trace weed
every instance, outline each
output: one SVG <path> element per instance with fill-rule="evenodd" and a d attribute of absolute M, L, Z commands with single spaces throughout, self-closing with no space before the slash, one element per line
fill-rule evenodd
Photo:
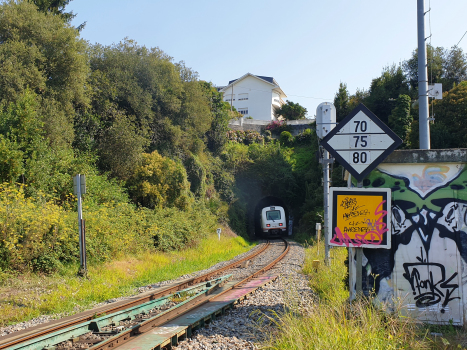
<path fill-rule="evenodd" d="M 265 349 L 401 349 L 453 349 L 451 340 L 446 337 L 435 341 L 429 337 L 429 332 L 425 325 L 418 323 L 407 317 L 399 316 L 397 304 L 394 312 L 389 312 L 382 306 L 375 305 L 372 297 L 355 300 L 351 303 L 348 302 L 348 291 L 342 282 L 347 272 L 344 263 L 347 253 L 345 249 L 338 248 L 331 250 L 332 263 L 329 267 L 322 264 L 318 270 L 312 268 L 312 261 L 318 259 L 324 261 L 324 246 L 320 247 L 318 255 L 318 248 L 316 244 L 306 249 L 306 258 L 303 270 L 309 277 L 310 285 L 320 298 L 305 309 L 300 309 L 292 302 L 288 302 L 284 312 L 271 320 L 276 326 L 276 330 L 266 342 Z M 297 293 L 294 288 L 290 288 L 290 294 Z M 294 296 L 289 296 L 289 300 L 294 300 Z"/>

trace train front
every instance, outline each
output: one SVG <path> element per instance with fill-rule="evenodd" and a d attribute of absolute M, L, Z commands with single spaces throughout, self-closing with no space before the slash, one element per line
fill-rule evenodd
<path fill-rule="evenodd" d="M 261 218 L 261 228 L 264 236 L 278 236 L 286 233 L 287 228 L 286 225 L 286 220 L 284 208 L 279 206 L 270 206 L 262 209 Z"/>

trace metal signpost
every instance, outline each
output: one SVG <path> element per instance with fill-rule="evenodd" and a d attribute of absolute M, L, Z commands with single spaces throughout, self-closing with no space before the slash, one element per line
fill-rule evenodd
<path fill-rule="evenodd" d="M 329 189 L 331 181 L 330 180 L 330 164 L 334 162 L 334 159 L 330 158 L 328 150 L 323 150 L 323 155 L 320 160 L 322 164 L 323 170 L 324 208 L 324 225 L 325 247 L 325 264 L 330 265 L 330 247 L 327 243 L 327 234 L 329 231 L 328 221 L 329 223 Z M 316 130 L 318 138 L 322 139 L 326 137 L 336 125 L 336 108 L 332 103 L 324 102 L 317 106 L 316 119 Z"/>
<path fill-rule="evenodd" d="M 85 222 L 82 215 L 82 200 L 81 195 L 86 193 L 86 184 L 85 175 L 77 174 L 73 179 L 74 193 L 77 197 L 78 203 L 78 217 L 79 239 L 80 261 L 80 269 L 78 274 L 83 276 L 86 275 L 87 270 L 86 253 L 85 230 Z"/>
<path fill-rule="evenodd" d="M 401 144 L 402 140 L 364 105 L 360 104 L 330 132 L 323 139 L 320 143 L 358 182 L 357 188 L 349 197 L 344 194 L 340 196 L 332 190 L 331 201 L 332 216 L 327 225 L 325 234 L 327 244 L 342 246 L 354 247 L 356 251 L 356 258 L 357 262 L 356 277 L 357 294 L 362 294 L 362 267 L 363 247 L 384 248 L 390 249 L 390 233 L 388 233 L 390 222 L 390 189 L 378 189 L 379 193 L 375 195 L 373 190 L 363 188 L 363 179 L 394 150 Z M 339 188 L 334 190 L 351 191 L 346 188 Z M 365 193 L 358 194 L 358 190 Z M 342 211 L 337 212 L 338 208 Z"/>

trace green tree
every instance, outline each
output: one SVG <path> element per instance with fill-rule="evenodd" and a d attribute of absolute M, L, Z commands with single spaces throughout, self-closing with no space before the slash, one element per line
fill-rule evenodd
<path fill-rule="evenodd" d="M 435 83 L 439 83 L 443 75 L 444 53 L 444 49 L 441 47 L 434 47 L 430 45 L 427 45 L 427 67 L 428 77 L 429 81 Z M 418 88 L 418 49 L 415 49 L 412 53 L 412 57 L 403 63 L 403 69 L 410 84 L 410 85 L 414 91 L 413 98 L 417 98 L 417 94 L 415 92 Z"/>
<path fill-rule="evenodd" d="M 358 89 L 358 87 L 355 93 L 355 94 L 350 96 L 348 105 L 349 109 L 349 111 L 351 111 L 361 103 L 365 102 L 369 95 L 369 91 L 368 91 L 364 89 Z"/>
<path fill-rule="evenodd" d="M 42 116 L 45 130 L 50 142 L 59 146 L 69 145 L 73 139 L 73 119 L 77 109 L 86 108 L 88 101 L 87 91 L 88 67 L 85 53 L 87 45 L 84 40 L 79 39 L 79 34 L 75 29 L 68 25 L 60 18 L 49 13 L 39 12 L 34 4 L 24 1 L 10 0 L 0 4 L 0 57 L 1 63 L 0 68 L 0 103 L 7 103 L 17 101 L 24 91 L 29 88 L 39 96 L 40 108 L 39 114 Z"/>
<path fill-rule="evenodd" d="M 450 51 L 447 50 L 444 57 L 443 68 L 444 72 L 442 81 L 443 85 L 443 90 L 446 91 L 450 90 L 453 87 L 463 81 L 467 80 L 467 55 L 463 53 L 462 49 L 456 46 L 453 46 Z"/>
<path fill-rule="evenodd" d="M 287 100 L 285 104 L 275 110 L 275 114 L 283 117 L 287 120 L 295 120 L 304 119 L 306 118 L 307 110 L 306 108 L 297 103 L 293 103 L 293 102 Z"/>
<path fill-rule="evenodd" d="M 157 150 L 172 157 L 181 157 L 188 152 L 197 152 L 200 148 L 199 140 L 210 130 L 213 116 L 210 107 L 210 99 L 204 88 L 197 79 L 197 73 L 186 67 L 183 63 L 173 64 L 172 59 L 158 48 L 147 49 L 128 38 L 118 44 L 110 46 L 93 45 L 90 53 L 92 74 L 91 78 L 93 94 L 93 114 L 99 115 L 108 123 L 112 122 L 108 112 L 109 108 L 123 111 L 127 116 L 134 116 L 134 123 L 144 137 L 150 141 L 148 151 Z"/>
<path fill-rule="evenodd" d="M 372 80 L 369 91 L 369 95 L 364 101 L 365 105 L 380 119 L 386 124 L 388 124 L 388 118 L 393 108 L 393 100 L 397 99 L 399 95 L 408 95 L 410 94 L 408 82 L 401 67 L 393 65 L 384 69 L 381 76 Z"/>
<path fill-rule="evenodd" d="M 133 172 L 133 169 L 139 165 L 141 161 L 141 155 L 144 149 L 147 144 L 147 140 L 141 135 L 138 132 L 134 125 L 129 118 L 122 113 L 117 113 L 111 126 L 104 130 L 103 134 L 98 143 L 98 150 L 100 169 L 110 172 L 111 176 L 116 177 L 122 180 L 127 180 Z"/>
<path fill-rule="evenodd" d="M 442 47 L 432 47 L 431 45 L 427 45 L 427 70 L 429 83 L 443 83 L 443 91 L 448 91 L 455 85 L 467 79 L 467 58 L 460 47 L 455 46 L 450 49 L 445 49 Z M 417 97 L 416 91 L 418 87 L 418 49 L 413 51 L 411 58 L 404 62 L 403 67 L 406 75 L 414 92 L 411 97 Z"/>
<path fill-rule="evenodd" d="M 431 127 L 431 146 L 436 149 L 451 148 L 467 148 L 467 125 L 465 118 L 467 111 L 467 81 L 464 81 L 449 91 L 445 92 L 442 100 L 435 100 L 434 105 L 435 120 Z"/>
<path fill-rule="evenodd" d="M 40 11 L 45 12 L 49 12 L 53 14 L 61 16 L 65 21 L 69 22 L 76 16 L 71 12 L 65 12 L 65 7 L 73 0 L 31 0 L 37 6 Z"/>
<path fill-rule="evenodd" d="M 345 118 L 350 112 L 351 110 L 349 107 L 349 95 L 348 91 L 347 86 L 346 84 L 341 82 L 339 86 L 339 89 L 335 96 L 334 101 L 334 105 L 336 109 L 336 116 L 337 122 L 339 122 Z"/>
<path fill-rule="evenodd" d="M 404 95 L 399 95 L 396 101 L 396 105 L 389 116 L 388 125 L 402 140 L 404 143 L 404 148 L 410 148 L 410 144 L 408 144 L 408 136 L 411 130 L 413 119 L 410 113 L 411 100 L 410 96 Z"/>
<path fill-rule="evenodd" d="M 212 118 L 210 129 L 206 132 L 207 140 L 207 146 L 209 150 L 217 155 L 221 153 L 224 146 L 227 141 L 228 124 L 232 117 L 229 104 L 223 101 L 222 93 L 218 92 L 216 88 L 213 87 L 211 83 L 201 81 L 200 83 L 209 102 Z"/>
<path fill-rule="evenodd" d="M 134 201 L 148 208 L 152 208 L 175 207 L 182 210 L 187 209 L 191 202 L 190 187 L 185 169 L 180 162 L 173 161 L 169 158 L 161 156 L 156 150 L 152 154 L 142 154 L 142 162 L 140 166 L 136 167 L 135 171 L 128 181 L 128 185 L 130 189 L 130 193 Z"/>

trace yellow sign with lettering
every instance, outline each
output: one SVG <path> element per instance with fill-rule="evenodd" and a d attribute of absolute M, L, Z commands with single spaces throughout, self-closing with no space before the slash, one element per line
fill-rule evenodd
<path fill-rule="evenodd" d="M 329 244 L 339 246 L 355 247 L 390 248 L 390 233 L 388 234 L 390 222 L 388 220 L 388 208 L 390 208 L 390 189 L 363 189 L 331 188 L 331 205 L 332 209 L 331 218 L 331 232 Z"/>

